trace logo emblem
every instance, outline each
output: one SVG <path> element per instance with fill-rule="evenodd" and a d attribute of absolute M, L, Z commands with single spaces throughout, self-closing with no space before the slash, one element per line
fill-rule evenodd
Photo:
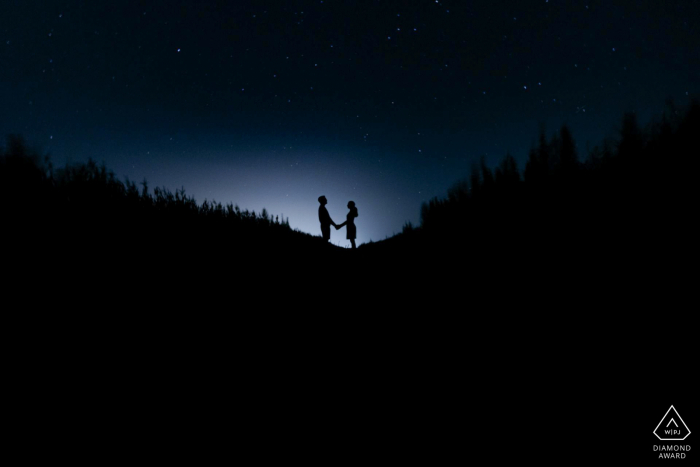
<path fill-rule="evenodd" d="M 654 431 L 654 433 L 659 440 L 668 441 L 679 441 L 684 440 L 690 433 L 690 431 L 676 410 L 672 405 L 666 413 Z"/>

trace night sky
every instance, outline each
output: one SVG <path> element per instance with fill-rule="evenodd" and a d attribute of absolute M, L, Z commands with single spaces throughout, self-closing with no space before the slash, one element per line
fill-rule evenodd
<path fill-rule="evenodd" d="M 344 222 L 349 199 L 356 202 L 358 243 L 382 239 L 400 231 L 406 220 L 418 223 L 421 202 L 440 196 L 482 156 L 493 166 L 510 150 L 522 168 L 542 124 L 550 134 L 567 122 L 584 157 L 588 147 L 615 133 L 624 111 L 636 110 L 642 123 L 661 111 L 669 97 L 681 106 L 700 92 L 700 2 L 688 0 L 580 1 L 549 0 L 405 1 L 101 1 L 1 0 L 0 5 L 0 133 L 21 133 L 34 147 L 50 155 L 55 165 L 85 161 L 90 157 L 114 170 L 117 176 L 139 182 L 147 178 L 150 186 L 183 187 L 199 201 L 214 199 L 289 217 L 291 226 L 320 236 L 317 196 L 326 195 L 333 220 Z M 347 246 L 344 230 L 332 235 L 335 244 Z"/>

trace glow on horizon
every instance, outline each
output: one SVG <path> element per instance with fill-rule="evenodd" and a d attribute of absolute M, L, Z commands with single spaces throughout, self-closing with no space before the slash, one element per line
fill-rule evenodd
<path fill-rule="evenodd" d="M 332 219 L 338 224 L 344 222 L 348 211 L 347 204 L 349 200 L 355 201 L 360 215 L 355 221 L 357 228 L 357 245 L 382 240 L 400 232 L 407 221 L 417 224 L 420 207 L 419 198 L 407 209 L 395 201 L 405 195 L 399 181 L 389 173 L 381 175 L 343 151 L 301 151 L 287 155 L 278 151 L 247 149 L 226 151 L 216 150 L 202 150 L 197 153 L 198 162 L 196 169 L 187 159 L 175 157 L 166 152 L 150 151 L 151 160 L 105 160 L 107 167 L 113 169 L 118 178 L 140 181 L 146 178 L 151 192 L 154 187 L 164 187 L 172 191 L 181 187 L 201 205 L 204 200 L 237 205 L 242 210 L 254 211 L 259 214 L 264 208 L 271 216 L 289 219 L 290 228 L 316 236 L 321 235 L 318 217 L 318 196 L 325 195 L 329 201 L 327 208 Z M 350 247 L 345 228 L 338 230 L 331 228 L 331 243 L 340 247 Z"/>

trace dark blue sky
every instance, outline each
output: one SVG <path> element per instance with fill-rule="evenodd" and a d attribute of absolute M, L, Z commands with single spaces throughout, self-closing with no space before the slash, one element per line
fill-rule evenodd
<path fill-rule="evenodd" d="M 682 1 L 351 1 L 123 1 L 115 2 L 4 0 L 0 5 L 0 133 L 20 133 L 59 164 L 93 158 L 113 169 L 118 176 L 171 188 L 183 186 L 201 202 L 206 198 L 288 216 L 292 226 L 319 235 L 316 197 L 327 195 L 331 217 L 344 221 L 347 200 L 354 200 L 359 210 L 358 241 L 379 240 L 400 230 L 405 221 L 418 222 L 421 202 L 442 194 L 482 156 L 495 165 L 509 150 L 522 166 L 542 123 L 550 134 L 565 122 L 571 127 L 581 151 L 613 134 L 625 110 L 637 110 L 643 122 L 662 110 L 668 97 L 681 104 L 698 95 L 700 78 L 700 2 Z M 333 236 L 333 242 L 345 245 L 344 232 Z"/>

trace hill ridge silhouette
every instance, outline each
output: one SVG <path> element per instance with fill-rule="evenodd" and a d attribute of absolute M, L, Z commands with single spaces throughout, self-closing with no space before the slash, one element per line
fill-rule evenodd
<path fill-rule="evenodd" d="M 510 154 L 493 170 L 482 160 L 473 166 L 470 177 L 455 184 L 444 198 L 435 198 L 421 207 L 421 224 L 415 227 L 407 223 L 399 234 L 384 240 L 364 244 L 355 252 L 323 244 L 322 238 L 291 229 L 288 219 L 273 217 L 265 209 L 259 213 L 207 200 L 200 205 L 181 188 L 173 192 L 159 186 L 150 191 L 146 179 L 139 185 L 128 180 L 121 182 L 104 166 L 91 161 L 55 169 L 47 158 L 43 159 L 18 136 L 10 136 L 0 158 L 0 202 L 9 237 L 5 248 L 23 252 L 25 259 L 18 262 L 19 269 L 37 269 L 36 264 L 86 262 L 89 270 L 125 274 L 135 266 L 119 265 L 118 258 L 132 258 L 134 263 L 193 271 L 234 271 L 237 275 L 300 283 L 301 290 L 334 275 L 361 282 L 430 283 L 441 287 L 451 283 L 484 282 L 486 277 L 506 277 L 516 281 L 543 269 L 581 280 L 589 268 L 604 277 L 614 268 L 634 273 L 668 267 L 671 255 L 684 255 L 693 171 L 681 169 L 690 164 L 688 148 L 694 148 L 700 123 L 700 104 L 694 100 L 685 111 L 670 110 L 641 130 L 633 113 L 624 114 L 618 143 L 607 141 L 593 148 L 585 160 L 578 158 L 571 130 L 565 127 L 548 139 L 542 131 L 522 172 Z M 445 276 L 438 280 L 433 271 L 442 271 Z M 316 209 L 315 200 L 309 200 L 309 209 Z"/>

